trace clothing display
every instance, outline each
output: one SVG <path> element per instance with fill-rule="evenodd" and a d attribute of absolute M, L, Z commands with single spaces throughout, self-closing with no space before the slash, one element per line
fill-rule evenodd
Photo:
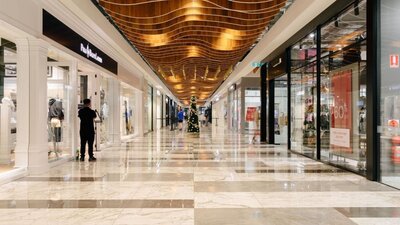
<path fill-rule="evenodd" d="M 49 128 L 49 141 L 56 142 L 61 142 L 62 140 L 62 120 L 64 119 L 64 115 L 61 100 L 57 100 L 53 98 L 51 98 L 48 103 L 49 107 L 48 112 Z"/>
<path fill-rule="evenodd" d="M 49 101 L 48 105 L 49 105 L 48 115 L 48 119 L 50 120 L 53 118 L 59 118 L 57 119 L 62 120 L 64 119 L 64 115 L 62 106 L 62 102 L 61 100 L 57 100 L 53 98 L 52 97 Z"/>

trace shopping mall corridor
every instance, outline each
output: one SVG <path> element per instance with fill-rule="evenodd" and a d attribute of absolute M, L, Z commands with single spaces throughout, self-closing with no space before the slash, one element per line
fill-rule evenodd
<path fill-rule="evenodd" d="M 87 162 L 72 161 L 50 170 L 47 174 L 28 177 L 0 186 L 0 224 L 36 225 L 51 224 L 74 225 L 83 224 L 87 225 L 158 224 L 234 225 L 273 224 L 279 225 L 308 224 L 330 224 L 334 225 L 355 224 L 400 224 L 400 192 L 384 185 L 367 181 L 362 177 L 312 160 L 295 154 L 288 153 L 284 146 L 253 144 L 249 143 L 253 137 L 229 131 L 213 131 L 209 128 L 204 128 L 199 136 L 187 134 L 181 131 L 163 130 L 151 133 L 142 138 L 136 138 L 118 147 L 109 148 L 96 153 L 97 162 Z"/>

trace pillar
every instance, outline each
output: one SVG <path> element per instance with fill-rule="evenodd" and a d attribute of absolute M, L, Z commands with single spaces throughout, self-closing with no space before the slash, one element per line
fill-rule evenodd
<path fill-rule="evenodd" d="M 15 167 L 27 167 L 30 174 L 36 174 L 48 171 L 48 145 L 47 141 L 48 137 L 47 128 L 47 62 L 48 44 L 42 40 L 36 39 L 19 39 L 16 41 L 18 50 L 17 59 L 18 72 L 17 79 L 17 85 L 18 89 L 17 100 L 18 104 L 17 115 L 18 120 L 17 125 L 17 143 L 15 151 Z"/>
<path fill-rule="evenodd" d="M 119 146 L 121 143 L 121 130 L 120 132 L 121 110 L 120 93 L 121 85 L 119 81 L 118 80 L 114 78 L 110 78 L 109 82 L 110 86 L 110 118 L 111 119 L 109 131 L 109 135 L 112 146 Z"/>
<path fill-rule="evenodd" d="M 260 95 L 261 101 L 260 130 L 260 142 L 266 142 L 267 138 L 267 89 L 267 65 L 265 64 L 261 66 L 260 75 L 260 89 L 261 87 Z"/>

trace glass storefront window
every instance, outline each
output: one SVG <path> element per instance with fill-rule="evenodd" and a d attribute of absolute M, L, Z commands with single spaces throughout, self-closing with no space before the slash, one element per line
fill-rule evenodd
<path fill-rule="evenodd" d="M 153 129 L 153 94 L 153 87 L 149 85 L 148 84 L 147 95 L 147 103 L 145 107 L 146 107 L 147 113 L 147 131 L 152 131 Z"/>
<path fill-rule="evenodd" d="M 260 88 L 246 88 L 245 91 L 245 121 L 246 121 L 244 129 L 250 131 L 255 130 L 259 130 L 260 128 L 260 112 L 261 108 L 260 95 Z"/>
<path fill-rule="evenodd" d="M 400 32 L 398 28 L 400 25 L 400 2 L 397 0 L 381 0 L 381 18 L 380 16 L 381 24 L 380 30 L 381 40 L 380 47 L 381 51 L 380 66 L 381 73 L 380 78 L 380 87 L 377 88 L 380 93 L 380 122 L 378 131 L 380 142 L 380 158 L 381 180 L 384 183 L 400 189 L 400 128 L 399 124 L 400 118 L 400 70 L 399 66 L 400 44 Z"/>
<path fill-rule="evenodd" d="M 70 107 L 70 100 L 72 97 L 70 91 L 70 75 L 68 67 L 54 66 L 48 66 L 47 83 L 48 109 L 48 140 L 49 150 L 48 152 L 49 160 L 55 160 L 65 156 L 71 155 L 72 149 L 72 121 L 76 121 L 76 118 L 71 118 Z"/>
<path fill-rule="evenodd" d="M 14 151 L 16 144 L 16 140 L 17 106 L 17 50 L 15 44 L 5 39 L 1 39 L 0 48 L 0 172 L 7 171 L 13 169 L 15 160 Z"/>
<path fill-rule="evenodd" d="M 110 125 L 111 119 L 110 121 L 111 116 L 110 105 L 109 86 L 109 79 L 104 77 L 101 78 L 100 91 L 100 112 L 99 112 L 101 119 L 102 122 L 99 127 L 100 139 L 100 144 L 105 144 L 109 143 L 109 131 Z"/>
<path fill-rule="evenodd" d="M 316 96 L 317 92 L 316 85 L 316 78 L 317 72 L 315 62 L 309 65 L 292 71 L 291 88 L 291 127 L 291 149 L 295 151 L 312 157 L 316 157 Z"/>
<path fill-rule="evenodd" d="M 274 121 L 274 125 L 275 143 L 280 144 L 286 144 L 287 142 L 287 135 L 288 131 L 287 126 L 288 125 L 287 106 L 288 97 L 287 92 L 287 75 L 284 75 L 274 80 L 274 89 L 275 87 L 274 94 L 275 92 L 274 101 L 275 105 L 274 116 L 275 120 Z"/>
<path fill-rule="evenodd" d="M 364 173 L 366 168 L 366 59 L 366 37 L 367 33 L 366 22 L 366 1 L 360 1 L 357 5 L 351 7 L 333 19 L 321 28 L 321 116 L 321 159 L 329 162 L 333 164 L 339 165 L 360 173 Z"/>
<path fill-rule="evenodd" d="M 304 66 L 311 62 L 315 61 L 316 59 L 317 47 L 316 32 L 313 32 L 292 46 L 291 53 L 291 69 L 293 70 Z"/>
<path fill-rule="evenodd" d="M 361 59 L 361 52 L 366 50 L 366 43 L 365 41 L 346 50 L 322 59 L 321 94 L 321 159 L 343 166 L 355 171 L 361 172 L 365 172 L 366 150 L 366 71 L 366 61 Z"/>
<path fill-rule="evenodd" d="M 122 84 L 121 87 L 120 108 L 121 112 L 121 119 L 120 123 L 121 135 L 124 136 L 130 135 L 134 134 L 135 131 L 134 126 L 135 98 L 135 91 L 127 86 Z"/>
<path fill-rule="evenodd" d="M 354 44 L 366 39 L 367 34 L 366 23 L 366 0 L 362 0 L 355 6 L 351 7 L 340 15 L 334 18 L 329 22 L 321 28 L 321 58 L 329 55 L 346 48 L 346 47 Z"/>

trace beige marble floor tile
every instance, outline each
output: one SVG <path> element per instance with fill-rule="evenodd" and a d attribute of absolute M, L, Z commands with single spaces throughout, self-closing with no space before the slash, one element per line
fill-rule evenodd
<path fill-rule="evenodd" d="M 297 207 L 301 208 L 306 207 L 400 207 L 400 202 L 398 199 L 400 196 L 400 192 L 324 192 L 288 192 L 262 193 L 258 192 L 253 194 L 263 207 L 270 208 L 268 207 L 284 208 Z"/>
<path fill-rule="evenodd" d="M 350 218 L 352 221 L 359 225 L 399 225 L 400 223 L 400 218 Z"/>
<path fill-rule="evenodd" d="M 262 207 L 259 201 L 255 197 L 253 193 L 245 193 L 219 192 L 217 193 L 195 193 L 194 196 L 195 204 L 195 208 L 260 208 Z"/>
<path fill-rule="evenodd" d="M 312 225 L 316 224 L 327 225 L 353 225 L 356 224 L 339 213 L 336 210 L 327 208 L 325 209 L 310 208 L 306 209 L 293 209 L 289 208 L 287 209 L 195 209 L 195 225 L 273 225 Z"/>
<path fill-rule="evenodd" d="M 172 225 L 194 225 L 194 209 L 124 209 L 122 213 L 114 223 L 114 225 L 141 225 L 145 224 Z"/>

